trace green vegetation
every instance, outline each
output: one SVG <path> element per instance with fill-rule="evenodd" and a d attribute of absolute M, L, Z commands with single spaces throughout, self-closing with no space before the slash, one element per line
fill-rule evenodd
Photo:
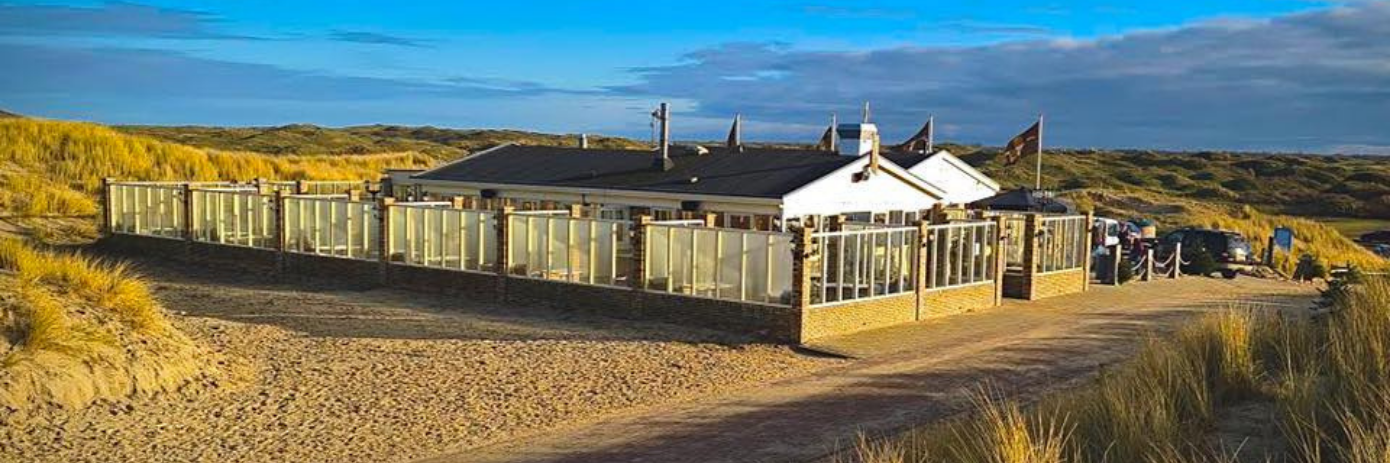
<path fill-rule="evenodd" d="M 1237 405 L 1251 404 L 1268 409 L 1273 420 L 1264 430 L 1280 444 L 1244 450 L 1242 461 L 1377 463 L 1390 461 L 1390 370 L 1384 355 L 1390 351 L 1390 284 L 1382 280 L 1358 285 L 1342 285 L 1328 294 L 1331 311 L 1319 320 L 1275 311 L 1227 311 L 1203 316 L 1169 338 L 1149 340 L 1132 361 L 1100 375 L 1092 386 L 1050 397 L 1027 409 L 984 390 L 978 403 L 979 413 L 961 420 L 914 430 L 887 439 L 862 441 L 852 460 L 865 463 L 908 462 L 1211 462 L 1234 461 L 1237 448 L 1222 448 L 1213 444 L 1217 421 Z"/>
<path fill-rule="evenodd" d="M 0 308 L 0 329 L 4 334 L 0 354 L 0 416 L 49 405 L 76 408 L 98 400 L 174 390 L 210 371 L 203 351 L 177 329 L 173 327 L 143 281 L 123 265 L 108 264 L 81 256 L 37 251 L 14 239 L 0 240 Z"/>
<path fill-rule="evenodd" d="M 91 216 L 97 211 L 95 199 L 103 177 L 137 180 L 250 180 L 258 177 L 276 179 L 341 180 L 376 179 L 388 168 L 417 168 L 434 164 L 431 158 L 411 152 L 362 155 L 270 156 L 255 153 L 206 150 L 126 134 L 95 124 L 27 119 L 0 119 L 0 213 L 20 217 Z"/>
<path fill-rule="evenodd" d="M 174 127 L 144 126 L 116 126 L 116 130 L 126 133 L 152 137 L 171 142 L 210 149 L 237 151 L 249 151 L 271 154 L 315 154 L 356 155 L 387 152 L 417 152 L 436 159 L 448 160 L 507 142 L 532 145 L 578 146 L 578 135 L 556 135 L 508 130 L 465 130 L 430 127 L 412 127 L 381 125 L 329 128 L 303 124 L 285 126 L 232 128 L 188 126 Z M 640 148 L 646 146 L 624 138 L 589 136 L 590 145 L 596 148 Z"/>
<path fill-rule="evenodd" d="M 1265 212 L 1309 216 L 1362 217 L 1390 217 L 1390 161 L 1370 156 L 1336 156 L 1199 152 L 1195 153 L 1165 153 L 1146 151 L 1056 150 L 1045 153 L 1043 183 L 1045 187 L 1063 189 L 1100 189 L 1157 193 L 1204 201 L 1237 202 L 1254 206 Z M 952 145 L 945 147 L 1009 187 L 1032 186 L 1034 182 L 1034 158 L 1025 159 L 1012 166 L 1003 166 L 992 151 L 976 147 Z"/>

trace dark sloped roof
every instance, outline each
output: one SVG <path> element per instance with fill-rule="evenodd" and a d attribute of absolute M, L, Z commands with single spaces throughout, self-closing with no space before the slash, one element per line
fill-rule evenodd
<path fill-rule="evenodd" d="M 1042 196 L 1027 188 L 1019 188 L 1017 189 L 1004 191 L 994 196 L 971 203 L 973 207 L 995 210 L 1003 210 L 1033 212 L 1064 213 L 1070 212 L 1071 208 L 1064 203 L 1055 199 Z"/>
<path fill-rule="evenodd" d="M 883 157 L 904 168 L 911 168 L 917 164 L 929 158 L 929 155 L 918 152 L 904 152 L 892 151 L 883 153 Z"/>
<path fill-rule="evenodd" d="M 729 196 L 777 198 L 853 162 L 856 158 L 823 151 L 753 148 L 738 152 L 722 148 L 709 148 L 710 152 L 703 155 L 672 148 L 673 168 L 664 172 L 651 167 L 654 155 L 652 151 L 571 148 L 507 145 L 412 177 L 426 180 L 525 185 L 534 185 L 648 191 Z"/>

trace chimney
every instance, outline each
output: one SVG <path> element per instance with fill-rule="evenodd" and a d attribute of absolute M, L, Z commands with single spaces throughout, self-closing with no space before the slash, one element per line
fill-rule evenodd
<path fill-rule="evenodd" d="M 586 133 L 581 133 L 579 136 L 579 149 L 588 149 L 588 137 Z"/>
<path fill-rule="evenodd" d="M 831 129 L 830 150 L 839 152 L 840 140 L 838 129 L 838 117 L 836 113 L 832 113 Z"/>
<path fill-rule="evenodd" d="M 865 123 L 840 124 L 837 129 L 838 135 L 838 151 L 840 155 L 857 157 L 872 153 L 878 138 L 878 132 L 875 124 Z"/>
<path fill-rule="evenodd" d="M 657 155 L 653 160 L 652 167 L 657 170 L 666 171 L 675 166 L 669 155 L 670 141 L 670 116 L 668 103 L 662 101 L 655 116 L 660 121 L 660 134 L 659 145 L 656 151 Z"/>

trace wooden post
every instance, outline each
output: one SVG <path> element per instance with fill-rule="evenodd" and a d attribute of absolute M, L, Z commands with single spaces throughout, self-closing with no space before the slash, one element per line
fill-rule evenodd
<path fill-rule="evenodd" d="M 379 282 L 383 285 L 390 285 L 390 264 L 393 252 L 391 248 L 393 231 L 391 217 L 396 198 L 385 197 L 379 199 L 377 204 L 378 212 L 377 216 L 379 235 L 378 247 L 379 253 L 378 265 L 379 269 Z"/>
<path fill-rule="evenodd" d="M 928 273 L 934 271 L 934 264 L 930 257 L 931 251 L 934 247 L 933 236 L 930 232 L 928 220 L 919 220 L 917 224 L 918 236 L 917 244 L 918 248 L 917 256 L 914 265 L 918 271 L 914 275 L 917 298 L 916 311 L 914 319 L 919 321 L 923 319 L 923 314 L 930 309 L 926 304 Z"/>
<path fill-rule="evenodd" d="M 496 211 L 495 225 L 497 234 L 496 239 L 497 245 L 496 249 L 497 253 L 494 260 L 495 264 L 494 272 L 497 276 L 496 299 L 500 301 L 506 301 L 507 283 L 511 266 L 510 257 L 510 248 L 513 244 L 510 240 L 510 219 L 516 210 L 512 206 L 502 205 Z M 525 242 L 520 245 L 525 246 Z"/>
<path fill-rule="evenodd" d="M 193 223 L 193 211 L 195 211 L 193 195 L 193 186 L 189 183 L 183 183 L 179 192 L 181 212 L 183 219 L 181 234 L 182 234 L 184 251 L 183 255 L 186 262 L 192 262 L 194 256 L 193 247 L 194 238 Z"/>
<path fill-rule="evenodd" d="M 998 306 L 1002 304 L 1004 296 L 1004 282 L 1007 263 L 1007 237 L 1005 236 L 1006 218 L 1002 216 L 997 216 L 993 218 L 996 231 L 996 240 L 994 250 L 995 263 L 993 276 L 995 285 L 995 290 L 994 305 Z"/>
<path fill-rule="evenodd" d="M 713 212 L 705 212 L 700 215 L 699 219 L 703 221 L 705 227 L 716 227 L 717 225 L 718 214 Z"/>
<path fill-rule="evenodd" d="M 568 213 L 569 217 L 574 218 L 579 218 L 583 217 L 583 204 L 571 204 L 568 208 Z"/>
<path fill-rule="evenodd" d="M 798 227 L 792 230 L 793 236 L 792 243 L 792 290 L 791 301 L 792 309 L 799 315 L 795 318 L 797 326 L 789 327 L 795 342 L 799 343 L 805 340 L 804 321 L 811 303 L 812 282 L 809 268 L 810 260 L 813 249 L 812 230 L 806 227 Z M 712 218 L 715 214 L 706 214 L 706 220 Z"/>
<path fill-rule="evenodd" d="M 466 198 L 461 196 L 455 196 L 450 198 L 450 207 L 454 209 L 464 209 L 466 206 Z"/>
<path fill-rule="evenodd" d="M 108 237 L 113 234 L 114 218 L 115 211 L 111 200 L 112 194 L 112 184 L 115 183 L 115 179 L 111 177 L 104 177 L 102 181 L 100 201 L 101 201 L 101 217 L 98 230 L 101 237 Z"/>
<path fill-rule="evenodd" d="M 273 243 L 274 248 L 277 253 L 276 264 L 277 270 L 282 273 L 287 271 L 288 262 L 287 258 L 288 244 L 288 224 L 286 202 L 289 192 L 282 190 L 275 190 L 274 203 L 273 211 L 275 228 L 273 235 Z"/>

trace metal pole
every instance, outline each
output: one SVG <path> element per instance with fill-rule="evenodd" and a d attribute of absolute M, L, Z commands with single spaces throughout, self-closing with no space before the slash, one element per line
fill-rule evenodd
<path fill-rule="evenodd" d="M 1038 121 L 1038 147 L 1036 173 L 1035 188 L 1037 190 L 1041 190 L 1041 173 L 1043 150 L 1044 116 L 1040 113 Z"/>

